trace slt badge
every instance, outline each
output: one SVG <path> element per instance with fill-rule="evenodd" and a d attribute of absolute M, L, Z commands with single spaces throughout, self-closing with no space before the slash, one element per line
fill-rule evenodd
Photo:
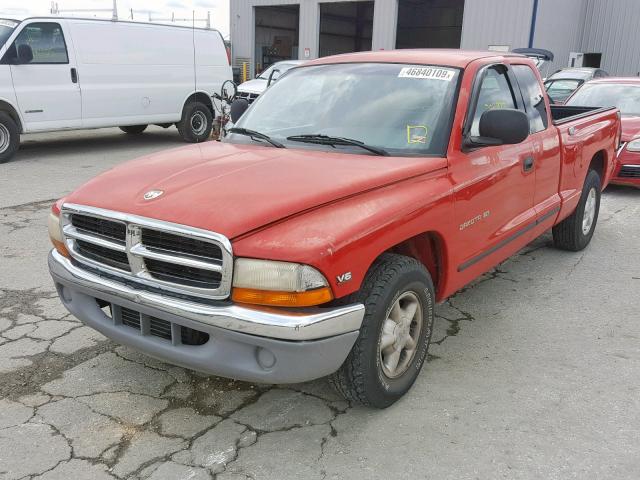
<path fill-rule="evenodd" d="M 144 200 L 152 200 L 159 197 L 159 196 L 163 195 L 164 192 L 161 190 L 150 190 L 143 195 Z"/>

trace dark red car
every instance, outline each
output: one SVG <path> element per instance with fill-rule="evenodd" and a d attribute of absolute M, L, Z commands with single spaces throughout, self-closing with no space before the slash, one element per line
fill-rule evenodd
<path fill-rule="evenodd" d="M 581 86 L 566 102 L 566 106 L 617 106 L 622 116 L 622 142 L 618 151 L 616 165 L 612 183 L 635 186 L 640 188 L 640 78 L 635 77 L 621 78 L 610 77 L 603 79 L 590 81 Z"/>

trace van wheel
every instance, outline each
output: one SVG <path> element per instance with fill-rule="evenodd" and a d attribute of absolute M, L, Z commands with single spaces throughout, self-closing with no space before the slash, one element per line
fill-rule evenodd
<path fill-rule="evenodd" d="M 20 138 L 18 126 L 12 118 L 5 112 L 0 112 L 0 163 L 5 163 L 11 159 L 19 148 Z"/>
<path fill-rule="evenodd" d="M 591 169 L 587 175 L 579 203 L 574 212 L 568 217 L 552 229 L 554 247 L 570 251 L 579 251 L 585 248 L 589 244 L 594 233 L 598 217 L 601 197 L 601 181 L 597 172 Z"/>
<path fill-rule="evenodd" d="M 122 131 L 128 134 L 139 134 L 143 133 L 146 129 L 148 125 L 132 125 L 130 126 L 123 126 L 119 127 Z"/>
<path fill-rule="evenodd" d="M 190 102 L 185 106 L 181 121 L 176 125 L 181 136 L 186 142 L 195 143 L 205 141 L 208 139 L 212 131 L 213 119 L 212 113 L 206 105 L 200 102 Z"/>
<path fill-rule="evenodd" d="M 434 290 L 431 278 L 425 267 L 413 258 L 395 254 L 385 254 L 376 261 L 364 281 L 361 290 L 348 298 L 348 302 L 365 303 L 365 314 L 358 338 L 343 365 L 329 379 L 339 393 L 352 402 L 378 408 L 386 408 L 403 396 L 412 386 L 420 371 L 427 355 L 434 319 Z"/>

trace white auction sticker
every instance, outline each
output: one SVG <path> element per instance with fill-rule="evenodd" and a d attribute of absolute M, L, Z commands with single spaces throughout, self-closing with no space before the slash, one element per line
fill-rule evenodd
<path fill-rule="evenodd" d="M 455 77 L 455 70 L 437 67 L 427 66 L 417 66 L 413 67 L 403 67 L 398 75 L 399 78 L 432 79 L 450 81 Z"/>

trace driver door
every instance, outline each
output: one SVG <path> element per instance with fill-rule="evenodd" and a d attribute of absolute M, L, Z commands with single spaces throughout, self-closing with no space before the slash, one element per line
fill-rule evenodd
<path fill-rule="evenodd" d="M 451 159 L 450 170 L 454 187 L 454 202 L 455 220 L 460 248 L 454 253 L 456 269 L 465 283 L 511 255 L 531 240 L 530 225 L 535 225 L 534 193 L 535 189 L 535 175 L 533 169 L 533 149 L 530 141 L 526 140 L 521 143 L 512 145 L 463 147 L 459 155 Z M 482 113 L 491 109 L 524 109 L 518 87 L 512 74 L 506 65 L 499 64 L 479 68 L 474 85 L 474 91 L 470 100 L 464 135 L 479 136 L 479 123 Z"/>
<path fill-rule="evenodd" d="M 5 54 L 6 63 L 10 63 L 12 79 L 18 105 L 25 123 L 25 131 L 29 132 L 73 128 L 78 128 L 81 124 L 81 102 L 80 87 L 73 49 L 69 47 L 60 21 L 51 21 L 40 20 L 25 24 Z M 23 44 L 30 47 L 33 58 L 25 63 L 19 63 L 18 51 Z"/>

